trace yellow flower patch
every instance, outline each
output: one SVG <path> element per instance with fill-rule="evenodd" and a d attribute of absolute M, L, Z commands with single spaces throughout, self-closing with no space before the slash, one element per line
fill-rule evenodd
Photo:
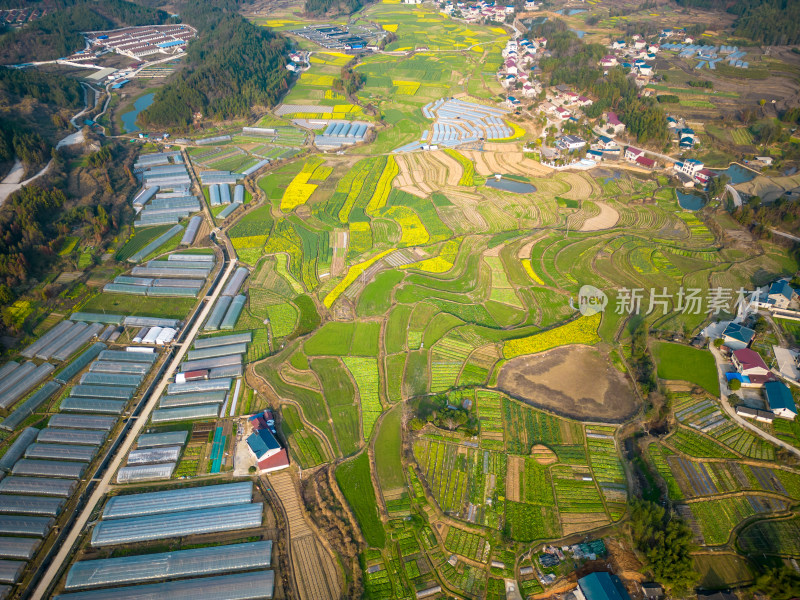
<path fill-rule="evenodd" d="M 339 296 L 367 269 L 373 264 L 394 250 L 390 249 L 382 252 L 375 256 L 351 267 L 342 281 L 337 284 L 331 292 L 324 298 L 323 302 L 326 307 L 330 308 Z"/>
<path fill-rule="evenodd" d="M 601 313 L 590 316 L 583 316 L 560 327 L 522 338 L 505 341 L 502 353 L 507 360 L 518 356 L 537 353 L 560 346 L 572 344 L 580 344 L 593 345 L 600 341 L 597 331 L 601 320 Z"/>
<path fill-rule="evenodd" d="M 317 187 L 317 185 L 307 183 L 310 178 L 311 174 L 306 172 L 298 173 L 286 189 L 281 201 L 280 207 L 282 211 L 289 212 L 295 208 L 307 202 Z"/>
<path fill-rule="evenodd" d="M 266 235 L 262 235 L 260 236 L 255 236 L 237 237 L 231 238 L 232 245 L 237 250 L 252 248 L 262 248 L 266 243 L 268 236 Z"/>
<path fill-rule="evenodd" d="M 530 259 L 524 259 L 521 261 L 524 269 L 530 278 L 536 283 L 540 285 L 545 285 L 543 280 L 537 275 L 533 269 Z"/>
<path fill-rule="evenodd" d="M 396 221 L 401 228 L 401 237 L 400 244 L 406 246 L 412 246 L 425 244 L 429 241 L 430 237 L 424 225 L 417 214 L 412 210 L 406 207 L 398 206 L 394 206 L 385 213 Z"/>
<path fill-rule="evenodd" d="M 399 168 L 393 156 L 389 156 L 385 167 L 381 175 L 373 195 L 366 209 L 366 214 L 373 214 L 382 209 L 385 205 L 391 190 L 391 184 L 394 179 L 399 173 Z"/>

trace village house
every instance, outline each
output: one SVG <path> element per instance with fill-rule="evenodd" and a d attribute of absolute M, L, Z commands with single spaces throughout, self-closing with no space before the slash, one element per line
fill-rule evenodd
<path fill-rule="evenodd" d="M 732 350 L 737 350 L 747 348 L 755 335 L 755 331 L 738 323 L 730 322 L 722 333 L 723 344 Z"/>
<path fill-rule="evenodd" d="M 606 115 L 606 129 L 613 129 L 614 135 L 618 135 L 625 131 L 625 125 L 618 119 L 617 115 L 613 112 L 609 111 Z"/>
<path fill-rule="evenodd" d="M 630 146 L 625 149 L 624 158 L 629 161 L 634 162 L 636 161 L 638 157 L 643 156 L 643 150 Z"/>
<path fill-rule="evenodd" d="M 768 299 L 774 308 L 783 309 L 787 308 L 792 301 L 797 298 L 797 292 L 789 284 L 788 280 L 778 280 L 772 284 L 768 292 Z"/>
<path fill-rule="evenodd" d="M 586 146 L 586 141 L 578 136 L 572 135 L 564 135 L 557 141 L 556 146 L 562 150 L 569 151 L 571 152 L 579 149 Z"/>
<path fill-rule="evenodd" d="M 701 161 L 694 159 L 687 159 L 682 162 L 675 162 L 675 170 L 683 173 L 693 179 L 695 179 L 697 173 L 703 169 L 704 165 Z"/>
<path fill-rule="evenodd" d="M 775 378 L 759 353 L 749 348 L 742 348 L 744 349 L 735 350 L 732 354 L 731 360 L 737 372 L 742 378 L 741 380 L 743 384 L 750 384 L 753 386 L 761 386 L 767 382 L 775 379 Z"/>
<path fill-rule="evenodd" d="M 611 138 L 607 136 L 599 136 L 593 145 L 594 149 L 602 151 L 613 148 L 617 147 L 616 142 Z"/>
<path fill-rule="evenodd" d="M 791 392 L 785 384 L 779 381 L 769 381 L 764 386 L 767 408 L 777 416 L 786 419 L 793 420 L 797 414 L 797 409 Z"/>

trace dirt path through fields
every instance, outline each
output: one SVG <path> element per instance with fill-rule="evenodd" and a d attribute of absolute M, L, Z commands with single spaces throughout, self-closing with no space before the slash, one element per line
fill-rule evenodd
<path fill-rule="evenodd" d="M 300 496 L 294 480 L 288 471 L 268 475 L 268 481 L 280 499 L 286 513 L 289 531 L 287 536 L 291 542 L 292 566 L 297 586 L 302 600 L 338 600 L 340 588 L 336 568 L 331 557 L 320 544 L 311 528 L 305 520 Z"/>

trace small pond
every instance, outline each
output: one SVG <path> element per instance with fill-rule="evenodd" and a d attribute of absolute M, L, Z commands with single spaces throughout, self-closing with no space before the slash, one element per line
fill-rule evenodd
<path fill-rule="evenodd" d="M 498 180 L 491 178 L 486 181 L 486 186 L 492 188 L 519 194 L 536 192 L 536 187 L 530 184 L 509 179 L 502 179 Z"/>
<path fill-rule="evenodd" d="M 695 211 L 701 209 L 705 202 L 705 198 L 699 195 L 690 193 L 686 193 L 678 189 L 676 189 L 679 204 L 683 209 Z"/>
<path fill-rule="evenodd" d="M 581 30 L 571 29 L 569 29 L 577 35 L 577 37 L 582 39 L 585 35 L 585 32 Z"/>
<path fill-rule="evenodd" d="M 121 120 L 126 133 L 131 133 L 139 130 L 139 128 L 136 124 L 136 121 L 140 113 L 152 104 L 154 97 L 154 93 L 149 93 L 137 99 L 134 103 L 134 109 L 121 115 Z"/>
<path fill-rule="evenodd" d="M 737 164 L 731 164 L 726 170 L 712 169 L 717 175 L 726 174 L 730 179 L 730 183 L 734 185 L 747 182 L 756 177 L 757 173 Z"/>

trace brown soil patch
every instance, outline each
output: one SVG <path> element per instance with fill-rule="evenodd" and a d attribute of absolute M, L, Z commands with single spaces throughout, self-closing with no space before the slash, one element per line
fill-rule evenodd
<path fill-rule="evenodd" d="M 429 157 L 440 162 L 445 167 L 447 174 L 446 185 L 453 186 L 458 186 L 458 185 L 463 173 L 463 166 L 456 160 L 443 151 L 436 151 L 430 153 Z"/>
<path fill-rule="evenodd" d="M 517 357 L 507 362 L 501 370 L 498 381 L 498 388 L 515 397 L 538 407 L 581 420 L 619 422 L 634 414 L 638 407 L 636 398 L 625 376 L 614 368 L 600 352 L 590 346 L 570 345 L 534 355 Z"/>
<path fill-rule="evenodd" d="M 520 476 L 524 469 L 524 457 L 512 455 L 508 457 L 508 463 L 506 479 L 506 498 L 516 502 L 520 502 Z"/>
<path fill-rule="evenodd" d="M 537 462 L 547 465 L 555 463 L 558 459 L 555 453 L 547 447 L 541 444 L 537 444 L 532 447 L 531 453 Z"/>
<path fill-rule="evenodd" d="M 581 226 L 580 231 L 598 231 L 610 228 L 616 225 L 619 219 L 619 212 L 605 203 L 595 202 L 600 209 L 599 214 L 585 220 Z"/>

